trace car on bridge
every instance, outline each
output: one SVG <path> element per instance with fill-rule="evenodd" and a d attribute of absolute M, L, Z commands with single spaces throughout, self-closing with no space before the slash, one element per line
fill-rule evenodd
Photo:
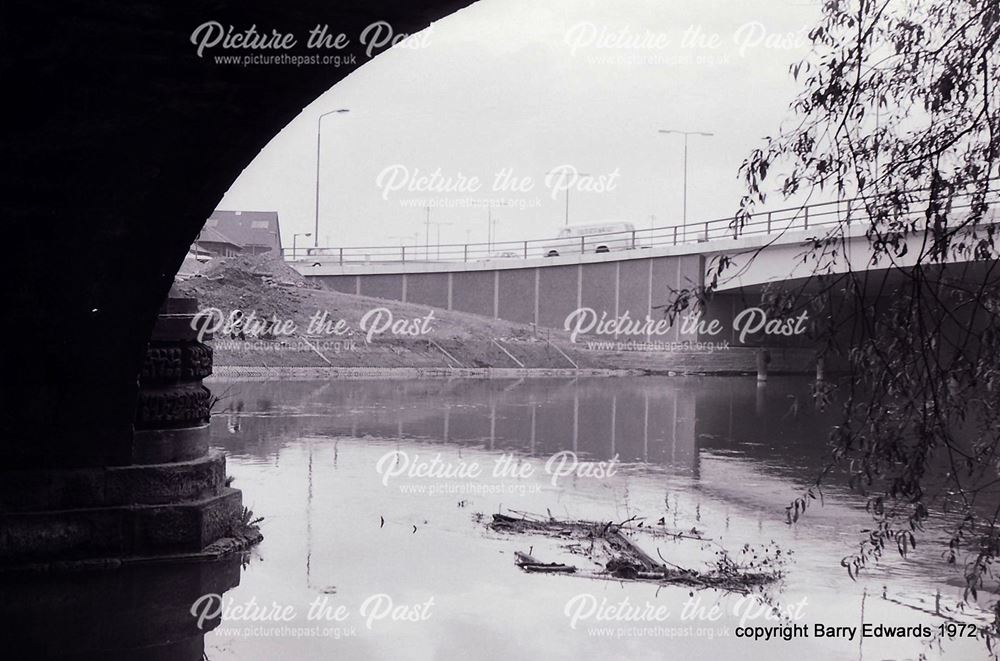
<path fill-rule="evenodd" d="M 635 224 L 625 221 L 610 220 L 596 223 L 564 226 L 554 239 L 546 244 L 545 257 L 555 257 L 561 255 L 593 252 L 602 253 L 623 250 L 630 250 L 638 247 L 635 235 Z"/>

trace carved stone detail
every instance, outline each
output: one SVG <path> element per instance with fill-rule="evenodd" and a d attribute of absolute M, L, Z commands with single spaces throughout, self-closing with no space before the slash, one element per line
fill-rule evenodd
<path fill-rule="evenodd" d="M 148 348 L 140 377 L 142 385 L 178 381 L 198 381 L 212 374 L 212 348 L 203 344 L 194 342 L 176 346 L 160 346 L 152 345 Z"/>
<path fill-rule="evenodd" d="M 168 428 L 206 424 L 210 420 L 211 392 L 205 386 L 198 385 L 175 386 L 162 389 L 142 389 L 139 394 L 135 424 L 138 429 Z"/>

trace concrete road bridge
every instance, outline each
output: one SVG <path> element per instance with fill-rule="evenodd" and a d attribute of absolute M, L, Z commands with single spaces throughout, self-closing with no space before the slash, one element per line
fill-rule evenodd
<path fill-rule="evenodd" d="M 732 261 L 706 317 L 718 318 L 731 331 L 734 316 L 758 299 L 763 286 L 773 283 L 800 283 L 812 276 L 817 262 L 802 259 L 814 241 L 844 227 L 837 255 L 822 259 L 826 273 L 888 270 L 890 263 L 875 261 L 861 200 L 844 200 L 755 213 L 735 232 L 732 217 L 674 226 L 616 232 L 569 239 L 548 239 L 448 245 L 311 248 L 286 253 L 286 259 L 303 275 L 337 291 L 442 308 L 553 328 L 573 327 L 583 315 L 577 310 L 592 309 L 597 318 L 661 319 L 674 291 L 704 285 L 706 272 L 723 255 Z M 914 214 L 906 255 L 894 261 L 897 267 L 914 264 L 926 231 L 926 220 Z M 664 339 L 679 340 L 683 337 L 679 325 Z M 960 213 L 968 208 L 968 200 L 959 200 L 953 211 Z M 991 193 L 991 203 L 996 204 L 1000 187 Z"/>

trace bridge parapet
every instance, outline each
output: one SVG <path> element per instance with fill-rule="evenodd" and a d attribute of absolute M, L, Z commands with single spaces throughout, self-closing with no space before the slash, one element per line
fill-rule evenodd
<path fill-rule="evenodd" d="M 733 216 L 684 224 L 592 234 L 578 237 L 454 244 L 395 245 L 338 247 L 292 248 L 283 250 L 283 257 L 308 275 L 306 268 L 321 267 L 353 267 L 377 270 L 392 265 L 406 264 L 408 268 L 432 267 L 443 264 L 462 264 L 469 268 L 512 268 L 508 264 L 529 260 L 552 260 L 556 265 L 593 255 L 602 255 L 613 261 L 609 255 L 619 253 L 631 258 L 643 258 L 645 250 L 673 250 L 680 254 L 706 253 L 704 244 L 767 237 L 806 234 L 821 235 L 833 229 L 854 224 L 867 225 L 865 199 L 851 198 L 756 212 L 739 219 Z M 952 211 L 970 209 L 972 200 L 968 194 L 953 198 Z M 916 206 L 927 201 L 925 193 L 915 190 L 912 204 Z M 988 202 L 994 204 L 1000 199 L 1000 186 L 990 191 Z"/>

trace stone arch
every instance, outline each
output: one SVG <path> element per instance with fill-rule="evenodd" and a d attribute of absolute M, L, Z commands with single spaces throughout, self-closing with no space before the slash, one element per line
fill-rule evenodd
<path fill-rule="evenodd" d="M 460 0 L 306 0 L 130 1 L 41 3 L 15 0 L 0 8 L 0 66 L 5 94 L 3 130 L 5 226 L 13 229 L 14 264 L 5 301 L 13 339 L 3 348 L 9 388 L 2 422 L 6 464 L 11 467 L 85 466 L 124 463 L 129 453 L 140 363 L 159 307 L 191 241 L 235 177 L 298 112 L 356 68 L 218 65 L 198 57 L 189 39 L 193 28 L 210 19 L 245 27 L 251 24 L 303 34 L 320 22 L 353 36 L 373 21 L 388 20 L 397 32 L 413 33 L 470 3 Z"/>

